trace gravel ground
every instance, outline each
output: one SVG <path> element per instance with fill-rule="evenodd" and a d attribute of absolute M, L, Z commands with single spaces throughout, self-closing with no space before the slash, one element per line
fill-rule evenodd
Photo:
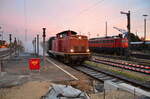
<path fill-rule="evenodd" d="M 50 59 L 62 68 L 69 72 L 77 78 L 80 80 L 76 81 L 56 81 L 55 83 L 65 84 L 70 85 L 83 91 L 90 92 L 94 91 L 93 90 L 93 83 L 94 79 L 88 76 L 83 73 L 76 70 L 66 65 L 56 61 L 56 60 L 50 58 Z"/>
<path fill-rule="evenodd" d="M 133 99 L 137 99 L 137 96 L 135 96 L 132 94 L 125 91 L 117 90 L 113 91 L 105 92 L 105 94 L 103 93 L 90 94 L 91 99 Z M 105 98 L 104 97 L 105 95 Z M 134 98 L 134 97 L 135 97 L 136 98 Z"/>
<path fill-rule="evenodd" d="M 40 99 L 41 96 L 45 95 L 46 91 L 47 93 L 49 88 L 51 84 L 51 83 L 47 81 L 41 81 L 43 82 L 37 81 L 30 81 L 32 82 L 28 82 L 22 85 L 13 87 L 11 88 L 1 88 L 0 91 L 0 99 Z"/>

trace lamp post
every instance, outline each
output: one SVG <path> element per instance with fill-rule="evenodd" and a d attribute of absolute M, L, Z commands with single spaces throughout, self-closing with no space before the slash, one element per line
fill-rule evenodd
<path fill-rule="evenodd" d="M 12 41 L 12 34 L 9 34 L 9 38 L 10 44 L 9 43 L 10 52 L 10 56 L 11 58 L 11 54 L 12 48 L 11 49 L 12 45 L 11 43 Z"/>
<path fill-rule="evenodd" d="M 39 57 L 39 35 L 37 35 L 37 54 Z"/>
<path fill-rule="evenodd" d="M 4 32 L 2 27 L 0 25 L 0 31 L 1 29 L 0 33 L 1 32 L 0 36 L 2 36 L 2 41 L 3 39 L 3 34 Z"/>
<path fill-rule="evenodd" d="M 46 28 L 42 28 L 43 30 L 43 62 L 45 66 L 45 49 L 46 51 L 45 47 L 46 49 L 45 44 L 46 32 Z"/>
<path fill-rule="evenodd" d="M 144 43 L 146 40 L 146 17 L 149 16 L 145 14 L 143 15 L 144 17 Z"/>
<path fill-rule="evenodd" d="M 131 27 L 130 22 L 130 11 L 126 12 L 121 11 L 121 12 L 119 13 L 124 14 L 127 16 L 127 26 L 128 34 L 127 32 L 128 45 L 127 51 L 128 53 L 126 55 L 127 58 L 130 54 L 129 55 L 130 45 L 130 31 Z"/>
<path fill-rule="evenodd" d="M 131 26 L 130 23 L 130 11 L 126 12 L 121 11 L 120 13 L 123 14 L 127 15 L 127 26 L 128 32 L 127 37 L 130 43 L 130 36 L 129 35 Z"/>

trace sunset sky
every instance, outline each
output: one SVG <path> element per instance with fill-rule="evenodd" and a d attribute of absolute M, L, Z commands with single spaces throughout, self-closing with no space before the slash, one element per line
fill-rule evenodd
<path fill-rule="evenodd" d="M 27 31 L 27 38 L 28 40 L 32 40 L 35 35 L 38 34 L 42 35 L 42 28 L 45 27 L 47 28 L 47 38 L 54 35 L 59 32 L 70 29 L 76 31 L 80 34 L 84 34 L 87 35 L 89 31 L 91 33 L 91 37 L 96 37 L 98 33 L 101 38 L 105 35 L 105 21 L 109 22 L 108 23 L 108 35 L 116 35 L 120 33 L 117 30 L 113 29 L 114 26 L 119 28 L 126 29 L 126 19 L 127 21 L 126 15 L 121 15 L 120 12 L 121 11 L 127 12 L 129 9 L 131 12 L 131 32 L 138 32 L 137 34 L 141 37 L 144 33 L 143 34 L 144 28 L 144 19 L 143 14 L 148 14 L 147 21 L 147 39 L 150 39 L 150 0 L 0 0 L 0 25 L 2 28 L 4 32 L 4 39 L 8 40 L 8 34 L 11 33 L 18 38 L 22 40 L 26 39 L 25 38 L 25 27 Z"/>

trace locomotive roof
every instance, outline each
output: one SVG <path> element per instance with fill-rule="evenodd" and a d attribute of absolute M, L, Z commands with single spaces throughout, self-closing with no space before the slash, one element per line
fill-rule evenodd
<path fill-rule="evenodd" d="M 106 37 L 102 37 L 92 38 L 89 40 L 93 40 L 106 39 L 117 39 L 121 37 L 115 36 L 108 36 Z"/>
<path fill-rule="evenodd" d="M 69 32 L 72 32 L 70 33 L 76 35 L 77 33 L 77 32 L 69 30 L 68 30 L 58 33 L 59 35 L 66 34 Z"/>

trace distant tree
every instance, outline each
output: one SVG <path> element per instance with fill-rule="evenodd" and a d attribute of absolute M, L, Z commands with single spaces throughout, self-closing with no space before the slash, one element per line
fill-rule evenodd
<path fill-rule="evenodd" d="M 131 42 L 137 42 L 142 40 L 137 36 L 132 33 L 128 34 L 130 35 L 130 38 Z"/>
<path fill-rule="evenodd" d="M 142 40 L 140 41 L 144 41 L 144 37 L 139 38 Z"/>

